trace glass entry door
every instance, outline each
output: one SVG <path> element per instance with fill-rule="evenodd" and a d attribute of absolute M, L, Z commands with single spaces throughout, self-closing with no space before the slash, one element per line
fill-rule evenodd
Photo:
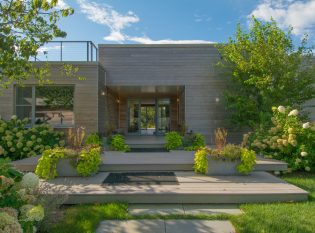
<path fill-rule="evenodd" d="M 138 134 L 139 132 L 139 112 L 140 104 L 139 100 L 129 100 L 128 103 L 128 133 L 133 134 Z"/>
<path fill-rule="evenodd" d="M 140 99 L 142 100 L 136 99 L 138 100 L 128 100 L 128 108 L 127 112 L 128 116 L 128 133 L 138 135 L 159 135 L 164 134 L 170 130 L 170 99 Z"/>
<path fill-rule="evenodd" d="M 170 131 L 170 100 L 168 99 L 160 99 L 157 101 L 158 111 L 157 117 L 158 121 L 158 131 L 160 134 L 164 134 Z"/>
<path fill-rule="evenodd" d="M 140 109 L 141 115 L 141 135 L 155 135 L 156 133 L 156 105 L 155 100 L 142 100 L 141 103 L 141 111 Z"/>

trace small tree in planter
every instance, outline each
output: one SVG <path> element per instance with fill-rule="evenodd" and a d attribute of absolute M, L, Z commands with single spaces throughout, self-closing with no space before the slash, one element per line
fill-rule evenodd
<path fill-rule="evenodd" d="M 52 179 L 58 176 L 88 176 L 94 174 L 98 171 L 101 160 L 100 153 L 101 155 L 100 138 L 97 142 L 95 135 L 93 135 L 93 139 L 92 141 L 90 134 L 87 138 L 87 142 L 85 146 L 83 146 L 83 140 L 85 133 L 85 129 L 81 127 L 81 128 L 73 130 L 69 133 L 70 137 L 69 139 L 70 143 L 70 148 L 57 148 L 44 151 L 40 159 L 36 168 L 36 174 L 40 177 L 46 179 Z"/>
<path fill-rule="evenodd" d="M 220 143 L 220 147 L 215 149 L 207 147 L 202 148 L 196 152 L 195 157 L 195 162 L 194 166 L 195 172 L 210 175 L 226 175 L 249 174 L 253 170 L 255 163 L 256 159 L 256 155 L 254 151 L 247 149 L 237 145 L 231 144 L 223 145 L 225 144 Z M 214 140 L 217 142 L 224 142 L 227 140 L 221 140 L 224 139 L 222 136 L 223 135 L 227 136 L 227 134 L 219 134 L 215 133 L 216 136 L 220 135 L 220 140 Z"/>

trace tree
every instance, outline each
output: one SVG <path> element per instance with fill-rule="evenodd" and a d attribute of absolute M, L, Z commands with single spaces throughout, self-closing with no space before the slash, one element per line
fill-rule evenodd
<path fill-rule="evenodd" d="M 227 108 L 231 110 L 231 119 L 233 123 L 239 126 L 248 126 L 253 128 L 258 124 L 264 123 L 265 119 L 270 119 L 272 106 L 277 106 L 282 105 L 300 108 L 303 103 L 315 97 L 315 68 L 312 51 L 307 45 L 307 36 L 304 37 L 300 45 L 296 48 L 293 43 L 291 35 L 292 28 L 287 32 L 283 31 L 279 28 L 274 20 L 264 23 L 258 20 L 253 17 L 250 28 L 248 32 L 243 31 L 239 24 L 237 27 L 235 38 L 229 38 L 228 44 L 221 44 L 217 46 L 223 60 L 219 64 L 227 73 L 231 80 L 229 89 L 225 92 L 225 99 L 227 104 Z"/>
<path fill-rule="evenodd" d="M 46 65 L 42 66 L 37 66 L 30 62 L 30 58 L 35 57 L 39 48 L 46 43 L 58 37 L 65 37 L 66 33 L 58 28 L 57 24 L 61 17 L 66 17 L 74 13 L 73 8 L 62 8 L 58 7 L 58 0 L 0 0 L 0 84 L 0 88 L 7 88 L 11 83 L 23 84 L 23 81 L 32 78 L 38 79 L 40 83 L 45 82 L 45 78 L 47 75 L 48 69 Z"/>

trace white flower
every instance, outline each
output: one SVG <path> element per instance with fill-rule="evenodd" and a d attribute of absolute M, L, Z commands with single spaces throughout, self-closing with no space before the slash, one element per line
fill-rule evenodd
<path fill-rule="evenodd" d="M 285 113 L 285 107 L 284 106 L 280 106 L 277 108 L 280 113 Z"/>
<path fill-rule="evenodd" d="M 301 151 L 301 156 L 304 157 L 308 155 L 308 153 L 304 151 L 302 153 Z"/>
<path fill-rule="evenodd" d="M 291 111 L 290 112 L 288 115 L 289 116 L 297 116 L 299 112 L 297 111 L 299 110 L 295 109 Z"/>
<path fill-rule="evenodd" d="M 305 171 L 309 171 L 308 172 L 311 170 L 310 167 L 306 166 L 308 167 L 305 167 Z"/>
<path fill-rule="evenodd" d="M 38 187 L 39 183 L 39 179 L 37 175 L 33 173 L 29 172 L 30 173 L 25 174 L 22 179 L 21 183 L 22 187 L 27 188 L 32 188 L 30 189 Z"/>
<path fill-rule="evenodd" d="M 17 116 L 16 115 L 12 115 L 11 118 L 12 120 L 16 120 L 17 118 Z"/>
<path fill-rule="evenodd" d="M 41 221 L 44 217 L 44 208 L 40 205 L 36 206 L 35 206 L 31 208 L 31 209 L 26 212 L 26 216 L 27 220 L 32 221 Z"/>
<path fill-rule="evenodd" d="M 301 161 L 302 160 L 298 158 L 295 160 L 295 164 L 299 164 Z"/>
<path fill-rule="evenodd" d="M 308 129 L 310 127 L 310 123 L 308 122 L 305 123 L 301 126 L 305 129 Z"/>

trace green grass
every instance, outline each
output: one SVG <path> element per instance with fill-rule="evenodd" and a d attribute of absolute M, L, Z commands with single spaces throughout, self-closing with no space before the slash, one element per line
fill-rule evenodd
<path fill-rule="evenodd" d="M 128 204 L 122 203 L 95 204 L 91 205 L 76 205 L 65 209 L 65 213 L 63 219 L 56 224 L 52 224 L 51 229 L 47 232 L 52 233 L 74 233 L 94 233 L 100 221 L 107 219 L 117 219 L 121 220 L 136 219 L 196 219 L 219 220 L 231 220 L 238 233 L 315 233 L 315 174 L 297 173 L 283 176 L 282 178 L 293 184 L 298 186 L 310 192 L 310 198 L 309 202 L 295 203 L 252 204 L 241 205 L 241 208 L 245 213 L 241 215 L 233 216 L 225 214 L 211 215 L 200 214 L 198 215 L 166 215 L 168 216 L 156 215 L 132 216 L 128 214 Z"/>
<path fill-rule="evenodd" d="M 65 210 L 65 214 L 62 220 L 58 224 L 54 224 L 48 231 L 50 233 L 94 233 L 100 221 L 104 219 L 127 219 L 127 213 L 128 205 L 123 203 L 110 203 L 106 204 L 82 205 L 78 205 L 70 207 Z"/>
<path fill-rule="evenodd" d="M 127 220 L 134 219 L 196 219 L 219 220 L 224 220 L 229 219 L 229 215 L 225 214 L 208 215 L 204 214 L 192 215 L 182 215 L 172 214 L 164 216 L 165 215 L 151 215 L 133 216 L 128 213 L 128 204 L 120 203 L 107 203 L 109 204 L 77 205 L 70 207 L 65 210 L 65 214 L 63 218 L 59 223 L 53 224 L 50 228 L 46 230 L 50 233 L 74 233 L 72 232 L 81 233 L 94 233 L 100 221 L 107 219 Z"/>
<path fill-rule="evenodd" d="M 310 197 L 308 202 L 296 203 L 284 203 L 262 204 L 249 204 L 241 205 L 241 208 L 244 212 L 244 214 L 239 216 L 232 216 L 231 220 L 236 229 L 240 233 L 311 233 L 315 233 L 315 174 L 297 173 L 294 174 L 286 175 L 281 178 L 310 192 Z"/>

